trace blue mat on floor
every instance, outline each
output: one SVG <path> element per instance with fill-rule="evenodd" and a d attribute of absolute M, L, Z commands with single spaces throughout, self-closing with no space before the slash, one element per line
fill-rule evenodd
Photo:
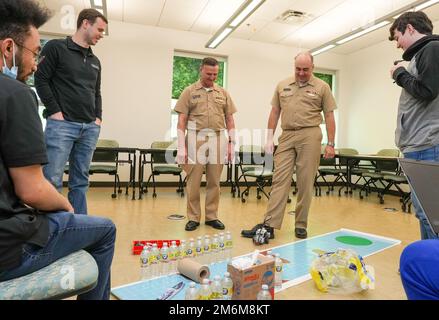
<path fill-rule="evenodd" d="M 317 257 L 313 250 L 334 251 L 339 248 L 348 249 L 352 249 L 358 254 L 364 257 L 374 254 L 394 246 L 400 244 L 399 240 L 387 238 L 346 229 L 341 229 L 337 231 L 276 247 L 270 249 L 275 253 L 279 253 L 281 257 L 289 262 L 284 264 L 283 279 L 284 279 L 282 288 L 275 290 L 278 292 L 294 285 L 310 279 L 309 271 L 312 261 Z M 170 275 L 147 280 L 133 283 L 111 289 L 111 293 L 119 299 L 128 300 L 155 300 L 167 290 L 182 281 L 184 285 L 182 290 L 171 299 L 174 300 L 183 300 L 185 292 L 191 280 L 179 274 Z M 213 264 L 209 265 L 211 275 L 210 280 L 216 275 L 222 276 L 227 270 L 226 261 Z"/>

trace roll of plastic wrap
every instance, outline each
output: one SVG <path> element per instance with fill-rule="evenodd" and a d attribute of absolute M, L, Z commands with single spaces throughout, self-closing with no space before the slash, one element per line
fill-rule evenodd
<path fill-rule="evenodd" d="M 201 283 L 204 278 L 208 278 L 210 275 L 210 271 L 207 265 L 202 265 L 194 260 L 189 258 L 185 258 L 181 260 L 179 260 L 177 268 L 179 273 L 198 283 Z"/>

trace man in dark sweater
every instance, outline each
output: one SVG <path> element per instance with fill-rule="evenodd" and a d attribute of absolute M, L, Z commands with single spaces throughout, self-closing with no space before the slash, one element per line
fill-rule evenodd
<path fill-rule="evenodd" d="M 60 258 L 81 249 L 88 251 L 97 262 L 99 273 L 97 286 L 92 290 L 79 296 L 78 299 L 108 299 L 110 292 L 110 269 L 114 252 L 115 226 L 109 219 L 75 214 L 71 205 L 43 176 L 42 165 L 47 163 L 47 159 L 41 123 L 38 113 L 38 103 L 35 94 L 24 82 L 37 68 L 40 46 L 40 38 L 37 28 L 46 22 L 50 16 L 49 12 L 40 6 L 33 0 L 0 0 L 0 191 L 0 282 L 31 273 L 48 265 Z"/>
<path fill-rule="evenodd" d="M 77 30 L 73 36 L 65 39 L 57 39 L 49 41 L 43 49 L 42 54 L 44 58 L 39 65 L 38 70 L 35 74 L 35 84 L 38 94 L 46 108 L 43 115 L 47 118 L 45 137 L 48 156 L 48 163 L 44 168 L 44 175 L 60 192 L 62 188 L 62 181 L 65 165 L 69 162 L 68 198 L 76 213 L 87 214 L 86 194 L 89 183 L 89 168 L 99 135 L 102 117 L 102 104 L 100 87 L 101 77 L 101 65 L 99 60 L 93 53 L 91 46 L 95 45 L 103 36 L 108 21 L 100 12 L 94 9 L 85 9 L 78 15 Z"/>
<path fill-rule="evenodd" d="M 404 49 L 403 59 L 410 62 L 406 69 L 403 63 L 396 64 L 391 70 L 391 76 L 402 89 L 399 102 L 396 135 L 396 143 L 406 158 L 439 162 L 439 55 L 439 36 L 432 34 L 433 26 L 431 21 L 424 12 L 406 12 L 396 19 L 390 29 L 390 40 L 396 40 L 398 48 Z M 421 239 L 427 239 L 437 238 L 430 226 L 414 192 L 412 192 L 412 199 L 415 210 L 420 223 Z"/>

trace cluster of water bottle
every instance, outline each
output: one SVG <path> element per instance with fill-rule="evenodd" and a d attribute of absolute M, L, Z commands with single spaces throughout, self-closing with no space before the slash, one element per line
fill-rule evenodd
<path fill-rule="evenodd" d="M 231 233 L 228 230 L 226 233 L 214 234 L 211 239 L 210 235 L 200 236 L 197 239 L 191 238 L 187 241 L 182 239 L 178 246 L 175 241 L 172 241 L 170 247 L 167 242 L 163 242 L 162 248 L 159 249 L 156 243 L 145 245 L 140 255 L 141 279 L 144 280 L 170 274 L 177 272 L 178 259 L 191 258 L 201 264 L 207 265 L 226 260 L 229 261 L 232 257 L 232 252 L 233 242 Z"/>
<path fill-rule="evenodd" d="M 214 278 L 212 282 L 208 278 L 203 279 L 202 283 L 198 288 L 195 282 L 191 282 L 185 294 L 185 300 L 231 300 L 233 293 L 233 282 L 230 276 L 230 272 L 225 272 L 222 279 L 218 274 Z"/>
<path fill-rule="evenodd" d="M 272 256 L 275 260 L 275 275 L 274 280 L 275 288 L 278 289 L 282 288 L 283 270 L 283 262 L 281 258 L 279 253 L 277 253 L 273 255 L 270 249 L 267 253 L 267 256 Z M 267 284 L 263 284 L 262 287 L 257 296 L 257 300 L 272 300 L 272 297 Z"/>

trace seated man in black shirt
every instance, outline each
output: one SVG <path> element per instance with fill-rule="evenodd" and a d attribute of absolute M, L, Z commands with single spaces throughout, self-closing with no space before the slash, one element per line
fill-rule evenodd
<path fill-rule="evenodd" d="M 0 196 L 0 282 L 31 273 L 48 265 L 56 260 L 80 249 L 88 251 L 96 260 L 99 270 L 98 285 L 92 290 L 77 297 L 80 299 L 108 299 L 110 294 L 110 269 L 113 257 L 116 229 L 111 220 L 104 218 L 73 214 L 73 209 L 68 200 L 60 194 L 43 176 L 42 167 L 47 161 L 41 122 L 38 113 L 38 103 L 34 92 L 23 82 L 36 70 L 40 47 L 40 37 L 37 29 L 49 19 L 50 13 L 32 0 L 0 0 Z"/>

